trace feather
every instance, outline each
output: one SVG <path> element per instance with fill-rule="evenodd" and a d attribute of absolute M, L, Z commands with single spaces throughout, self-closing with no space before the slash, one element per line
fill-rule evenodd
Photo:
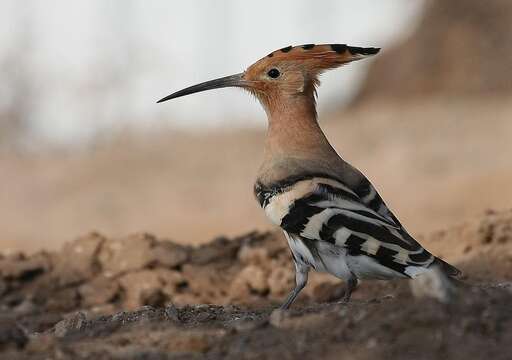
<path fill-rule="evenodd" d="M 344 256 L 353 257 L 365 256 L 383 267 L 393 271 L 398 276 L 410 276 L 427 268 L 434 263 L 445 264 L 425 249 L 408 233 L 384 203 L 378 193 L 368 181 L 354 189 L 334 178 L 306 175 L 283 180 L 265 192 L 261 186 L 256 189 L 257 197 L 267 198 L 262 204 L 267 214 L 272 218 L 273 214 L 278 214 L 274 219 L 283 230 L 309 249 L 309 254 L 317 253 L 322 258 L 322 252 L 317 249 L 325 244 L 346 249 Z M 450 275 L 456 275 L 458 270 L 450 265 L 442 267 Z M 380 278 L 382 274 L 376 269 L 375 278 Z M 382 271 L 389 277 L 389 271 Z M 371 277 L 371 272 L 365 276 Z"/>

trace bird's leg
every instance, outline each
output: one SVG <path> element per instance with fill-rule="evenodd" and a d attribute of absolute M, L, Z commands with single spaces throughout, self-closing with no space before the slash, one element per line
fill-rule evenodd
<path fill-rule="evenodd" d="M 296 281 L 296 285 L 287 297 L 285 302 L 281 305 L 280 309 L 285 310 L 289 308 L 289 307 L 294 301 L 300 292 L 305 286 L 307 283 L 308 277 L 309 267 L 299 264 L 295 261 L 295 267 L 296 271 L 295 273 Z"/>
<path fill-rule="evenodd" d="M 351 272 L 351 277 L 346 281 L 347 283 L 345 293 L 342 299 L 343 304 L 344 303 L 348 303 L 350 299 L 352 293 L 355 289 L 357 287 L 358 281 L 356 276 L 352 273 Z"/>

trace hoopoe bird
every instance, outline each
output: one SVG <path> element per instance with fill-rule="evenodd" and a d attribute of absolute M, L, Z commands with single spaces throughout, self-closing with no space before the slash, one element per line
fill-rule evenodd
<path fill-rule="evenodd" d="M 295 267 L 296 285 L 281 307 L 287 309 L 307 283 L 309 269 L 327 272 L 347 282 L 343 300 L 347 302 L 360 279 L 378 279 L 413 278 L 423 273 L 439 269 L 449 277 L 456 277 L 461 273 L 458 269 L 431 254 L 414 239 L 389 209 L 374 187 L 360 171 L 342 159 L 328 141 L 317 121 L 316 102 L 316 88 L 319 84 L 319 75 L 324 71 L 377 54 L 380 49 L 372 47 L 356 47 L 338 44 L 289 46 L 273 52 L 248 67 L 244 72 L 191 86 L 163 98 L 159 102 L 207 90 L 226 87 L 239 87 L 255 95 L 263 107 L 268 117 L 268 130 L 265 143 L 263 163 L 259 169 L 254 189 L 256 197 L 269 219 L 283 230 L 290 248 Z"/>

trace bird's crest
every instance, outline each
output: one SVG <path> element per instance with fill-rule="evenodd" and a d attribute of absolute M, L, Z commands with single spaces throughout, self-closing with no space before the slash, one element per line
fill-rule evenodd
<path fill-rule="evenodd" d="M 342 62 L 347 62 L 377 54 L 381 48 L 369 47 L 359 47 L 349 46 L 345 44 L 321 44 L 317 45 L 313 44 L 304 44 L 306 45 L 288 46 L 272 52 L 266 56 L 268 58 L 295 59 L 306 59 L 310 58 L 325 59 L 330 59 Z"/>
<path fill-rule="evenodd" d="M 359 47 L 349 46 L 345 44 L 307 44 L 296 46 L 288 46 L 272 52 L 257 62 L 270 63 L 277 61 L 300 61 L 308 64 L 311 70 L 316 70 L 320 71 L 334 68 L 347 63 L 358 60 L 377 54 L 381 48 L 369 47 Z"/>

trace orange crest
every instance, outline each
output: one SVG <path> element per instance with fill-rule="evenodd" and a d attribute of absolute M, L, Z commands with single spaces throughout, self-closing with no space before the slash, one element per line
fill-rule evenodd
<path fill-rule="evenodd" d="M 323 71 L 335 68 L 353 61 L 359 60 L 378 53 L 380 49 L 372 47 L 365 48 L 361 47 L 354 47 L 342 44 L 325 44 L 319 45 L 307 44 L 294 47 L 290 46 L 275 51 L 250 66 L 244 73 L 244 79 L 250 83 L 249 89 L 260 95 L 275 96 L 276 92 L 289 93 L 296 93 L 314 91 L 314 87 L 318 84 L 318 77 Z"/>

